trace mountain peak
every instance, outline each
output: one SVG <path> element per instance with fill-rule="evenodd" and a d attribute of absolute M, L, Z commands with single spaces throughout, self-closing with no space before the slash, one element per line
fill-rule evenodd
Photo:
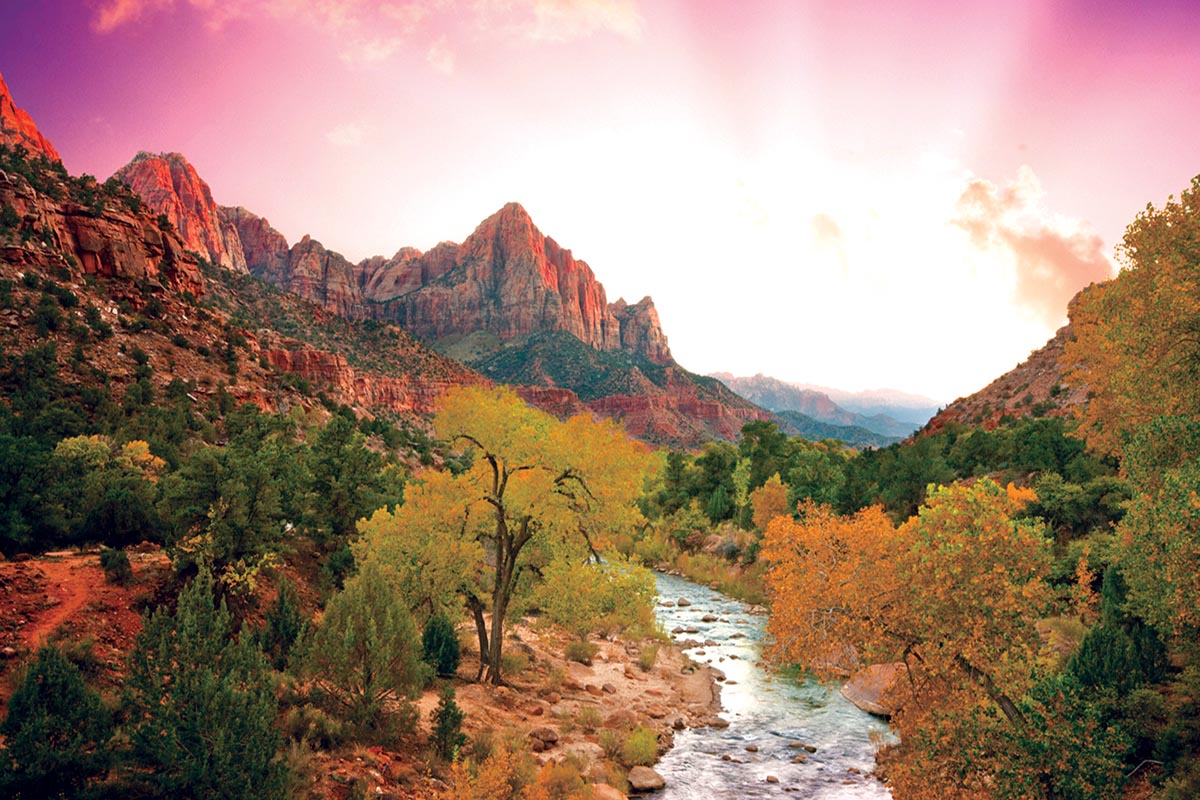
<path fill-rule="evenodd" d="M 41 134 L 31 116 L 23 109 L 17 107 L 1 74 L 0 77 L 0 144 L 11 146 L 22 145 L 33 154 L 41 154 L 54 161 L 61 161 L 60 156 L 50 141 Z"/>
<path fill-rule="evenodd" d="M 188 249 L 203 254 L 213 263 L 243 272 L 247 270 L 245 257 L 233 223 L 223 218 L 214 200 L 209 186 L 185 157 L 178 152 L 156 153 L 141 151 L 127 164 L 113 175 L 136 192 L 156 211 L 165 215 L 179 233 Z"/>

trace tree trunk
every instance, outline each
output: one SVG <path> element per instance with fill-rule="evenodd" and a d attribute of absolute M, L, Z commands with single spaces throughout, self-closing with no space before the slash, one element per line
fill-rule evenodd
<path fill-rule="evenodd" d="M 477 596 L 470 594 L 466 599 L 474 619 L 479 644 L 480 664 L 475 679 L 476 683 L 482 680 L 484 672 L 490 661 L 489 654 L 489 641 L 487 627 L 484 615 L 484 606 Z"/>
<path fill-rule="evenodd" d="M 1019 728 L 1024 727 L 1026 721 L 1022 713 L 1012 700 L 1005 694 L 1001 692 L 987 673 L 971 664 L 963 655 L 956 655 L 956 660 L 959 665 L 970 676 L 979 683 L 1002 711 L 1011 724 Z"/>
<path fill-rule="evenodd" d="M 501 673 L 503 634 L 503 621 L 507 608 L 509 588 L 507 584 L 502 585 L 498 582 L 494 592 L 493 614 L 488 669 L 488 681 L 494 685 L 504 685 Z"/>

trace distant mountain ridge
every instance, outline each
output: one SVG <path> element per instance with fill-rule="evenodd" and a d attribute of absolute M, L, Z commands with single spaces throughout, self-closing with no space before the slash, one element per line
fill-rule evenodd
<path fill-rule="evenodd" d="M 539 231 L 523 207 L 511 202 L 483 221 L 461 244 L 446 241 L 425 252 L 406 246 L 389 258 L 377 255 L 355 264 L 307 235 L 292 246 L 267 220 L 243 208 L 216 205 L 208 186 L 182 155 L 140 153 L 115 175 L 132 188 L 198 251 L 215 264 L 254 275 L 344 317 L 394 323 L 441 352 L 482 371 L 492 379 L 517 385 L 529 401 L 563 414 L 587 410 L 622 421 L 633 434 L 654 443 L 694 449 L 712 438 L 735 440 L 745 421 L 770 418 L 770 414 L 719 384 L 686 371 L 674 362 L 651 297 L 630 305 L 622 298 L 612 304 L 589 266 Z"/>
<path fill-rule="evenodd" d="M 795 384 L 801 388 L 815 391 L 828 395 L 833 401 L 846 410 L 869 416 L 882 415 L 903 423 L 910 423 L 914 426 L 919 427 L 940 410 L 944 403 L 928 397 L 885 388 L 852 392 L 835 388 L 808 384 Z"/>
<path fill-rule="evenodd" d="M 838 390 L 820 390 L 810 386 L 790 383 L 760 374 L 750 377 L 737 377 L 729 373 L 715 373 L 710 376 L 720 380 L 741 396 L 773 412 L 789 411 L 798 413 L 818 423 L 869 432 L 885 439 L 884 444 L 899 440 L 911 434 L 936 411 L 936 407 L 929 408 L 926 416 L 920 416 L 921 407 L 906 404 L 929 399 L 884 390 L 868 393 L 851 393 Z M 835 392 L 838 396 L 856 401 L 857 409 L 849 409 L 831 397 L 830 391 Z M 899 419 L 881 410 L 898 408 L 906 412 L 906 419 Z M 850 430 L 844 434 L 861 440 L 861 433 Z"/>

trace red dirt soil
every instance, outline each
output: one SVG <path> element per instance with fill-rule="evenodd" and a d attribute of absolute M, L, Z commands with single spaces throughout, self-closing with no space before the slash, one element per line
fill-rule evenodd
<path fill-rule="evenodd" d="M 112 684 L 141 625 L 140 607 L 146 597 L 152 595 L 168 573 L 169 563 L 161 551 L 156 548 L 129 553 L 134 576 L 125 586 L 107 582 L 96 552 L 59 551 L 29 559 L 0 563 L 0 700 L 10 695 L 17 664 L 41 645 L 53 641 L 87 658 L 94 669 L 94 677 L 100 685 Z"/>

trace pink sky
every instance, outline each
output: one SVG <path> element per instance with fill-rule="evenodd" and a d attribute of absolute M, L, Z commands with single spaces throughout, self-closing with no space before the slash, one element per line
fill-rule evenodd
<path fill-rule="evenodd" d="M 976 390 L 1042 344 L 1064 318 L 1066 299 L 1085 282 L 1106 276 L 1123 228 L 1147 202 L 1160 203 L 1200 172 L 1195 132 L 1200 129 L 1200 13 L 1192 3 L 1002 2 L 736 2 L 595 0 L 5 0 L 0 15 L 0 72 L 71 169 L 105 178 L 140 150 L 183 152 L 226 205 L 242 205 L 268 218 L 293 242 L 307 232 L 352 259 L 465 238 L 479 221 L 511 199 L 523 203 L 543 231 L 590 263 L 613 299 L 653 294 L 677 360 L 694 371 L 764 372 L 786 379 L 853 389 L 886 385 L 947 399 Z"/>

